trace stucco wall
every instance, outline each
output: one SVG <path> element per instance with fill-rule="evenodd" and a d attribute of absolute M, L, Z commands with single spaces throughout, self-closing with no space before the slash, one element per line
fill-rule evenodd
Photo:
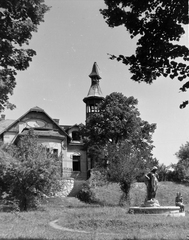
<path fill-rule="evenodd" d="M 81 145 L 75 146 L 77 145 L 70 145 L 68 146 L 67 155 L 67 164 L 70 168 L 70 170 L 68 169 L 63 169 L 64 173 L 65 171 L 66 176 L 69 176 L 70 173 L 70 176 L 75 178 L 78 179 L 86 179 L 87 177 L 87 165 L 86 156 L 86 152 L 82 150 L 82 146 Z M 73 166 L 72 164 L 73 160 L 72 161 L 73 155 L 80 156 L 80 169 L 81 171 L 76 172 L 72 172 Z"/>
<path fill-rule="evenodd" d="M 56 149 L 58 150 L 58 154 L 60 157 L 62 146 L 61 141 L 56 139 L 44 138 L 39 138 L 38 141 L 40 143 L 44 146 L 50 149 Z"/>
<path fill-rule="evenodd" d="M 68 145 L 66 135 L 64 141 L 55 138 L 45 137 L 38 138 L 39 143 L 43 144 L 45 146 L 50 149 L 57 149 L 58 151 L 58 155 L 62 157 L 62 169 L 63 177 L 66 178 L 73 177 L 79 179 L 86 179 L 87 177 L 87 167 L 86 152 L 82 150 L 83 145 L 81 141 L 70 141 Z M 35 126 L 35 118 L 36 118 L 38 122 L 36 124 L 43 120 L 47 122 L 48 127 L 52 127 L 53 125 L 50 121 L 44 114 L 40 113 L 41 114 L 35 113 L 29 113 L 22 119 L 23 120 L 18 122 L 13 126 L 9 132 L 5 132 L 3 136 L 3 142 L 6 143 L 11 143 L 11 142 L 17 134 L 23 130 L 27 125 L 24 121 L 29 121 L 30 125 L 33 123 Z M 74 171 L 73 173 L 73 155 L 80 156 L 80 171 Z M 68 132 L 69 136 L 72 137 L 72 132 L 74 131 L 78 131 L 78 126 L 73 126 Z M 56 126 L 53 127 L 57 127 L 55 129 L 58 127 Z"/>

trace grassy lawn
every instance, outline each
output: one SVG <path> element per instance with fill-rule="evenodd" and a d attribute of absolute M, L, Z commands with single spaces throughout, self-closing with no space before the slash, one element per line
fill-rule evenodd
<path fill-rule="evenodd" d="M 44 204 L 41 208 L 41 210 L 21 213 L 0 213 L 0 239 L 20 240 L 24 239 L 29 240 L 63 239 L 67 240 L 80 239 L 85 240 L 110 239 L 114 240 L 139 239 L 181 239 L 186 240 L 189 233 L 189 187 L 169 182 L 161 182 L 159 186 L 157 198 L 162 206 L 174 205 L 174 200 L 177 191 L 182 191 L 184 202 L 186 206 L 186 217 L 172 217 L 145 215 L 138 215 L 127 214 L 128 206 L 120 207 L 118 205 L 121 193 L 117 185 L 110 185 L 95 189 L 97 198 L 104 203 L 104 206 L 91 205 L 85 204 L 73 197 L 71 198 L 57 199 L 49 199 L 48 203 Z M 131 205 L 140 205 L 143 203 L 145 195 L 145 186 L 142 184 L 138 184 L 131 190 Z M 56 224 L 63 229 L 57 229 L 53 228 L 48 224 L 56 219 L 57 220 Z M 77 232 L 67 231 L 63 228 L 75 229 Z M 84 233 L 78 231 L 86 231 Z"/>

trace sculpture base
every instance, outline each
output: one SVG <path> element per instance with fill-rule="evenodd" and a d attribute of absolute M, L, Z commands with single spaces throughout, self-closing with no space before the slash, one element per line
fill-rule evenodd
<path fill-rule="evenodd" d="M 176 217 L 185 216 L 185 212 L 180 212 L 180 207 L 172 206 L 167 206 L 151 207 L 145 207 L 141 206 L 143 207 L 130 207 L 129 209 L 129 213 L 136 214 L 149 214 L 158 215 L 171 216 Z"/>
<path fill-rule="evenodd" d="M 144 205 L 143 203 L 142 207 L 160 207 L 160 205 L 158 201 L 159 200 L 153 199 L 149 200 L 145 200 Z"/>

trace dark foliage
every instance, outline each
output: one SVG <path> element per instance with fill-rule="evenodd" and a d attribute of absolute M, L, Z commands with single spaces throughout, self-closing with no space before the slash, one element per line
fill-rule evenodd
<path fill-rule="evenodd" d="M 7 107 L 12 109 L 16 106 L 8 102 L 9 94 L 13 95 L 13 91 L 16 85 L 16 72 L 19 70 L 24 70 L 28 68 L 33 56 L 37 53 L 32 49 L 26 49 L 24 45 L 29 44 L 29 41 L 32 37 L 32 33 L 37 31 L 38 25 L 43 21 L 45 12 L 50 8 L 43 4 L 44 0 L 1 0 L 0 3 L 0 111 Z"/>
<path fill-rule="evenodd" d="M 77 197 L 80 201 L 91 204 L 91 203 L 95 203 L 96 202 L 95 197 L 95 195 L 93 191 L 92 191 L 90 186 L 87 183 L 83 185 L 82 188 L 77 195 Z"/>
<path fill-rule="evenodd" d="M 129 69 L 132 74 L 132 80 L 139 82 L 145 82 L 150 84 L 160 76 L 169 77 L 172 79 L 176 78 L 180 81 L 186 80 L 189 76 L 189 65 L 185 62 L 189 61 L 189 49 L 185 46 L 179 44 L 179 40 L 185 32 L 184 25 L 188 25 L 189 21 L 188 0 L 145 0 L 141 1 L 131 0 L 104 0 L 107 7 L 106 9 L 101 9 L 100 11 L 109 26 L 112 27 L 124 26 L 130 34 L 131 38 L 137 37 L 137 45 L 135 54 L 128 56 L 121 55 L 117 56 L 110 54 L 110 59 L 115 59 L 130 67 Z M 179 89 L 182 91 L 186 91 L 189 87 L 189 83 L 188 81 Z M 188 104 L 188 100 L 179 106 L 183 108 Z"/>

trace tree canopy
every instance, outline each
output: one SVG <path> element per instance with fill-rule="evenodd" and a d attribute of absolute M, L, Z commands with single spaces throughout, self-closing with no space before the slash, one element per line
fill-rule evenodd
<path fill-rule="evenodd" d="M 150 154 L 151 150 L 153 149 L 152 140 L 152 135 L 156 128 L 156 124 L 150 124 L 140 118 L 140 114 L 136 106 L 139 102 L 133 97 L 125 97 L 122 93 L 118 93 L 114 92 L 107 96 L 99 105 L 99 112 L 91 114 L 87 120 L 86 125 L 81 128 L 81 132 L 86 146 L 89 152 L 91 150 L 93 157 L 100 154 L 103 159 L 107 152 L 101 149 L 107 149 L 108 144 L 117 145 L 117 146 L 126 140 L 131 146 L 135 146 L 136 149 L 143 149 Z"/>
<path fill-rule="evenodd" d="M 105 9 L 101 9 L 100 11 L 109 26 L 112 27 L 124 26 L 130 34 L 131 38 L 137 37 L 137 45 L 135 54 L 129 56 L 125 56 L 122 54 L 118 56 L 111 54 L 110 58 L 121 62 L 126 65 L 130 66 L 129 70 L 132 74 L 131 79 L 138 82 L 145 82 L 151 84 L 156 79 L 161 76 L 165 77 L 176 78 L 181 82 L 189 76 L 189 66 L 186 61 L 189 61 L 189 49 L 185 46 L 179 44 L 180 37 L 185 33 L 184 26 L 185 25 L 189 24 L 188 5 L 188 0 L 145 0 L 141 1 L 131 0 L 103 0 L 108 7 Z M 189 87 L 189 81 L 186 81 L 179 90 L 186 91 Z M 188 101 L 186 101 L 180 105 L 181 108 L 185 107 Z"/>
<path fill-rule="evenodd" d="M 32 37 L 32 33 L 37 31 L 37 28 L 40 22 L 44 21 L 44 15 L 50 8 L 44 4 L 44 0 L 1 0 L 0 3 L 0 112 L 6 107 L 12 108 L 16 107 L 8 102 L 10 94 L 11 96 L 16 85 L 16 74 L 17 70 L 24 70 L 28 68 L 29 64 L 32 60 L 32 57 L 37 53 L 32 49 L 26 49 L 25 46 L 29 44 L 29 41 Z"/>
<path fill-rule="evenodd" d="M 151 124 L 141 119 L 140 114 L 137 108 L 138 101 L 133 97 L 127 97 L 120 93 L 114 92 L 107 96 L 98 106 L 99 111 L 90 115 L 86 122 L 86 125 L 81 127 L 81 131 L 87 151 L 93 162 L 93 167 L 98 167 L 103 169 L 107 169 L 107 177 L 109 181 L 114 181 L 119 183 L 122 191 L 123 191 L 127 199 L 131 185 L 134 180 L 146 170 L 146 167 L 151 167 L 152 164 L 157 164 L 157 160 L 153 160 L 152 153 L 153 146 L 152 135 L 156 129 L 156 124 Z"/>
<path fill-rule="evenodd" d="M 83 129 L 83 133 L 84 139 L 88 145 L 92 145 L 97 144 L 101 146 L 105 146 L 108 142 L 116 144 L 126 139 L 134 144 L 145 143 L 152 143 L 151 138 L 156 126 L 155 124 L 150 124 L 140 118 L 140 114 L 137 108 L 138 100 L 133 97 L 126 97 L 121 93 L 113 92 L 104 99 L 99 105 L 99 112 L 91 114 L 87 120 L 86 125 Z"/>

